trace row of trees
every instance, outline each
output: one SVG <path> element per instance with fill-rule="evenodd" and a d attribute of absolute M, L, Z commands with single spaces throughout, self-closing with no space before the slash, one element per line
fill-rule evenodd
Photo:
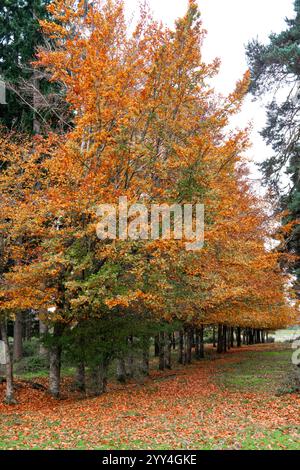
<path fill-rule="evenodd" d="M 32 136 L 1 129 L 0 148 L 1 226 L 1 271 L 0 308 L 2 338 L 7 344 L 7 402 L 13 402 L 12 367 L 6 331 L 7 319 L 16 318 L 19 312 L 34 311 L 43 326 L 43 338 L 49 352 L 49 391 L 57 398 L 60 392 L 60 372 L 62 351 L 71 356 L 77 368 L 76 381 L 83 389 L 85 370 L 89 371 L 95 393 L 105 391 L 108 364 L 114 359 L 118 359 L 118 376 L 125 377 L 133 362 L 132 350 L 140 351 L 142 371 L 148 373 L 150 339 L 158 336 L 160 368 L 170 367 L 171 344 L 178 344 L 181 362 L 189 362 L 193 345 L 197 356 L 202 358 L 204 326 L 218 326 L 218 351 L 224 351 L 235 342 L 241 345 L 241 329 L 245 332 L 245 342 L 265 342 L 265 331 L 294 323 L 296 308 L 292 301 L 288 276 L 278 268 L 283 255 L 269 248 L 278 224 L 270 215 L 270 204 L 255 194 L 248 179 L 243 153 L 249 145 L 247 130 L 229 130 L 230 118 L 239 111 L 249 84 L 249 73 L 238 83 L 233 93 L 226 97 L 218 95 L 209 84 L 218 71 L 219 60 L 209 64 L 203 63 L 201 51 L 204 34 L 196 1 L 190 0 L 186 15 L 177 21 L 173 30 L 158 24 L 144 7 L 133 33 L 127 29 L 122 1 L 93 2 L 66 0 L 54 0 L 48 7 L 48 18 L 40 23 L 47 38 L 46 47 L 39 49 L 35 66 L 44 76 L 51 77 L 49 86 L 68 110 L 68 119 L 64 126 L 49 127 Z M 137 223 L 134 240 L 101 240 L 97 238 L 97 207 L 102 203 L 118 204 L 120 196 L 126 196 L 131 203 L 142 203 L 150 209 L 151 204 L 205 204 L 205 245 L 201 251 L 185 251 L 185 240 L 140 240 L 141 228 Z"/>

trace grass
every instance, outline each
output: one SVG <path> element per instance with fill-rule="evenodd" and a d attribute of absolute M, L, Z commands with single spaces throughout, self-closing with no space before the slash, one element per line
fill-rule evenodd
<path fill-rule="evenodd" d="M 49 374 L 49 373 L 48 369 L 44 368 L 42 369 L 30 372 L 20 372 L 15 374 L 15 377 L 18 378 L 25 380 L 32 380 L 40 378 L 47 378 Z M 75 369 L 74 367 L 63 367 L 61 372 L 63 377 L 70 377 L 74 375 Z"/>
<path fill-rule="evenodd" d="M 300 434 L 300 428 L 294 428 L 284 427 L 274 430 L 268 431 L 264 429 L 249 427 L 237 437 L 233 438 L 222 438 L 218 439 L 202 438 L 199 442 L 196 435 L 195 435 L 192 441 L 188 440 L 188 448 L 195 450 L 299 450 Z M 61 437 L 54 432 L 50 438 L 37 445 L 32 445 L 30 442 L 38 439 L 38 435 L 19 432 L 15 440 L 1 438 L 0 445 L 0 450 L 16 449 L 23 450 L 34 450 L 61 449 Z M 155 442 L 150 444 L 142 440 L 131 440 L 129 444 L 113 438 L 106 443 L 108 444 L 93 447 L 94 450 L 160 450 L 173 450 L 174 447 L 164 443 L 160 444 Z M 71 444 L 68 448 L 72 450 L 87 450 L 91 448 L 88 440 L 84 439 L 78 439 L 75 445 Z M 185 449 L 186 443 L 183 439 L 182 443 L 178 443 L 177 449 Z"/>
<path fill-rule="evenodd" d="M 275 351 L 267 351 L 249 352 L 245 353 L 242 361 L 226 365 L 218 369 L 217 382 L 221 387 L 230 389 L 256 391 L 268 391 L 276 392 L 281 383 L 283 383 L 288 373 L 293 370 L 293 366 L 291 362 L 291 350 L 283 348 L 281 350 Z"/>

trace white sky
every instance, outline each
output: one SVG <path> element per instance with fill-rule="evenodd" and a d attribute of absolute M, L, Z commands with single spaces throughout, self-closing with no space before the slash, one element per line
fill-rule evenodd
<path fill-rule="evenodd" d="M 204 56 L 207 61 L 219 56 L 222 61 L 221 73 L 215 83 L 216 89 L 222 93 L 227 93 L 233 90 L 236 82 L 248 68 L 245 56 L 245 44 L 250 40 L 257 37 L 265 42 L 271 32 L 280 32 L 285 26 L 284 18 L 293 16 L 293 0 L 198 0 L 202 15 L 203 25 L 208 32 L 207 38 L 204 45 Z M 265 113 L 263 107 L 263 103 L 253 102 L 250 96 L 245 101 L 244 108 L 237 121 L 239 126 L 247 125 L 249 121 L 253 123 L 253 129 L 252 138 L 253 146 L 248 155 L 252 161 L 261 161 L 271 154 L 271 149 L 267 148 L 262 139 L 258 133 L 265 124 Z M 173 23 L 175 19 L 185 13 L 188 2 L 187 0 L 147 0 L 156 18 L 161 20 L 169 25 Z M 135 12 L 138 6 L 139 0 L 125 0 L 129 12 Z M 254 180 L 260 177 L 253 163 L 252 167 Z"/>

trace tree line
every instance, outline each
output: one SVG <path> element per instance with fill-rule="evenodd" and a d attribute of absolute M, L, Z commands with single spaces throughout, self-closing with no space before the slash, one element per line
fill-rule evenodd
<path fill-rule="evenodd" d="M 202 58 L 202 44 L 205 36 L 197 3 L 190 0 L 186 14 L 171 29 L 156 22 L 145 6 L 141 7 L 140 16 L 133 31 L 126 25 L 123 1 L 96 2 L 65 0 L 53 0 L 39 23 L 44 36 L 37 49 L 29 81 L 35 80 L 31 95 L 32 102 L 40 103 L 41 109 L 34 106 L 30 130 L 2 124 L 0 139 L 1 234 L 0 297 L 1 336 L 6 345 L 7 383 L 6 401 L 13 403 L 13 365 L 7 332 L 8 323 L 14 320 L 16 337 L 20 337 L 20 321 L 30 314 L 39 321 L 41 338 L 49 361 L 49 392 L 59 398 L 62 354 L 70 357 L 76 367 L 75 383 L 84 390 L 86 371 L 95 394 L 105 392 L 109 363 L 116 361 L 119 380 L 124 380 L 133 373 L 136 356 L 143 374 L 149 374 L 149 347 L 154 345 L 160 369 L 171 367 L 172 348 L 177 348 L 179 363 L 190 364 L 193 350 L 197 360 L 204 356 L 204 333 L 210 330 L 219 354 L 231 347 L 267 341 L 267 332 L 294 323 L 297 313 L 288 271 L 289 257 L 271 247 L 274 237 L 281 244 L 291 229 L 289 223 L 278 230 L 279 217 L 271 215 L 272 199 L 259 197 L 253 190 L 244 155 L 250 144 L 248 129 L 230 129 L 231 118 L 239 112 L 251 78 L 247 72 L 229 96 L 220 96 L 210 85 L 219 68 L 219 59 L 207 65 Z M 136 227 L 136 238 L 128 240 L 99 240 L 96 233 L 98 204 L 117 204 L 120 196 L 126 196 L 131 203 L 141 203 L 150 208 L 152 204 L 205 204 L 205 245 L 200 251 L 185 251 L 185 239 L 140 240 L 140 227 Z"/>

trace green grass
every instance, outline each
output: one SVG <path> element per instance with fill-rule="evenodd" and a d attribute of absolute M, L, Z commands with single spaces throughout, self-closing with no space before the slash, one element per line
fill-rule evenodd
<path fill-rule="evenodd" d="M 215 439 L 202 439 L 200 443 L 195 442 L 194 450 L 299 450 L 300 432 L 300 428 L 298 427 L 289 428 L 285 427 L 279 428 L 275 430 L 268 430 L 261 428 L 248 427 L 236 436 L 233 438 L 228 438 L 213 440 Z"/>
<path fill-rule="evenodd" d="M 283 349 L 279 351 L 262 351 L 245 353 L 243 360 L 232 364 L 223 365 L 219 369 L 217 377 L 217 383 L 224 388 L 235 389 L 243 391 L 248 390 L 275 392 L 285 380 L 286 377 L 294 368 L 291 362 L 291 357 L 292 353 L 291 349 Z"/>
<path fill-rule="evenodd" d="M 295 450 L 299 450 L 300 432 L 300 427 L 282 427 L 275 430 L 268 430 L 261 428 L 249 427 L 235 437 L 219 439 L 211 439 L 207 437 L 201 437 L 195 434 L 194 439 L 188 443 L 188 447 L 197 450 Z M 15 449 L 15 448 L 26 450 L 31 449 L 35 450 L 52 449 L 61 449 L 60 441 L 55 433 L 49 436 L 49 440 L 41 443 L 37 446 L 31 446 L 29 443 L 32 436 L 33 440 L 37 437 L 34 433 L 31 437 L 21 431 L 18 435 L 18 440 L 12 440 L 8 437 L 2 436 L 0 443 L 0 450 Z M 133 440 L 129 443 L 125 443 L 113 438 L 104 445 L 93 447 L 94 450 L 143 450 L 147 449 L 158 450 L 173 450 L 168 444 L 146 443 L 141 440 Z M 71 449 L 76 450 L 85 450 L 90 448 L 88 440 L 79 438 L 75 446 L 73 441 Z M 185 448 L 185 441 L 176 448 Z"/>
<path fill-rule="evenodd" d="M 33 372 L 20 372 L 15 374 L 15 377 L 18 378 L 26 380 L 32 380 L 40 378 L 46 378 L 50 375 L 48 369 L 41 369 Z M 62 376 L 68 377 L 74 375 L 75 369 L 74 367 L 63 367 L 62 370 Z"/>

